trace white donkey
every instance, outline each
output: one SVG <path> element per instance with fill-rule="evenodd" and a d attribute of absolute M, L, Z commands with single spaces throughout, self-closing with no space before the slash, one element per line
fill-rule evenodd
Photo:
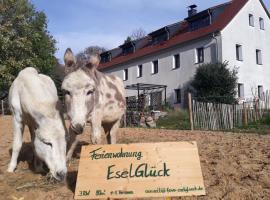
<path fill-rule="evenodd" d="M 78 134 L 82 133 L 86 123 L 89 120 L 92 126 L 91 138 L 93 144 L 100 144 L 102 138 L 103 128 L 106 135 L 107 143 L 112 144 L 116 143 L 116 132 L 119 127 L 121 118 L 125 112 L 126 107 L 125 96 L 125 91 L 123 82 L 119 77 L 111 75 L 107 75 L 100 72 L 97 69 L 100 59 L 98 55 L 94 55 L 90 56 L 89 61 L 82 66 L 78 66 L 72 51 L 68 48 L 65 53 L 64 58 L 66 75 L 62 84 L 62 88 L 65 92 L 65 102 L 68 115 L 71 121 L 71 129 Z M 68 153 L 67 157 L 68 161 L 71 157 L 79 139 L 75 139 Z"/>
<path fill-rule="evenodd" d="M 13 116 L 14 133 L 12 155 L 8 170 L 9 172 L 13 172 L 17 165 L 17 161 L 20 150 L 22 146 L 24 126 L 28 126 L 31 134 L 31 138 L 35 154 L 38 158 L 46 163 L 53 177 L 60 181 L 64 179 L 67 171 L 66 164 L 66 133 L 62 118 L 57 107 L 58 99 L 56 87 L 51 79 L 47 76 L 40 74 L 33 68 L 28 67 L 22 70 L 12 84 L 9 93 L 9 101 Z M 43 163 L 39 162 L 39 166 L 34 166 L 41 168 Z M 35 157 L 35 165 L 38 163 Z"/>

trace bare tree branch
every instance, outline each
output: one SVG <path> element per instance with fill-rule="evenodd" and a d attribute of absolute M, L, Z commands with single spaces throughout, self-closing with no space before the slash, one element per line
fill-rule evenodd
<path fill-rule="evenodd" d="M 97 46 L 90 46 L 86 48 L 85 49 L 85 50 L 80 52 L 76 55 L 76 59 L 78 64 L 81 65 L 89 60 L 89 56 L 95 54 L 99 54 L 97 55 L 101 54 L 101 53 L 106 51 L 107 50 L 103 47 Z"/>
<path fill-rule="evenodd" d="M 133 30 L 130 36 L 131 39 L 134 40 L 140 39 L 146 36 L 146 31 L 144 29 L 140 28 Z"/>

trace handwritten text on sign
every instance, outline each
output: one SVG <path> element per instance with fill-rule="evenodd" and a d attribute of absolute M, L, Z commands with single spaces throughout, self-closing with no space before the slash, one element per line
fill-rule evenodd
<path fill-rule="evenodd" d="M 134 144 L 98 145 L 82 146 L 82 148 L 75 194 L 75 199 L 117 198 L 140 197 L 153 197 L 176 196 L 205 195 L 205 192 L 196 142 L 168 142 L 164 143 Z"/>

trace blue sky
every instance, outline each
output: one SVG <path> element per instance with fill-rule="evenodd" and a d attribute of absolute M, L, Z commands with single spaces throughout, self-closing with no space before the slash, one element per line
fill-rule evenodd
<path fill-rule="evenodd" d="M 98 45 L 110 49 L 119 46 L 134 29 L 142 28 L 148 33 L 161 27 L 181 20 L 187 16 L 187 6 L 193 4 L 197 5 L 199 11 L 207 8 L 228 1 L 226 0 L 142 0 L 54 0 L 31 0 L 37 9 L 46 13 L 48 20 L 48 29 L 57 41 L 57 48 L 56 57 L 62 61 L 64 51 L 67 47 L 71 47 L 75 54 L 89 46 Z M 264 0 L 269 10 L 270 6 L 270 0 Z"/>

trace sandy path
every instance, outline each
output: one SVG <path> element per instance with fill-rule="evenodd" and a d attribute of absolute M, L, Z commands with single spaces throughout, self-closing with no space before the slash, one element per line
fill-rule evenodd
<path fill-rule="evenodd" d="M 197 141 L 198 145 L 207 196 L 201 197 L 185 197 L 179 199 L 235 199 L 239 200 L 270 199 L 270 135 L 241 134 L 195 131 L 174 131 L 155 129 L 119 129 L 118 136 L 119 143 L 144 142 L 179 141 L 187 141 L 192 140 Z M 31 147 L 27 141 L 29 141 L 29 133 L 26 128 L 24 136 L 26 142 L 23 147 L 20 158 L 20 161 L 16 173 L 11 174 L 6 172 L 7 167 L 10 157 L 10 150 L 12 146 L 12 122 L 10 117 L 0 117 L 0 199 L 9 200 L 19 199 L 24 200 L 32 199 L 47 200 L 54 199 L 58 200 L 65 199 L 73 199 L 73 194 L 76 182 L 76 174 L 80 148 L 77 148 L 75 158 L 70 166 L 66 184 L 56 184 L 48 183 L 45 177 L 39 174 L 35 174 L 31 169 L 31 159 L 32 161 Z M 90 142 L 88 131 L 81 137 L 82 145 Z"/>

